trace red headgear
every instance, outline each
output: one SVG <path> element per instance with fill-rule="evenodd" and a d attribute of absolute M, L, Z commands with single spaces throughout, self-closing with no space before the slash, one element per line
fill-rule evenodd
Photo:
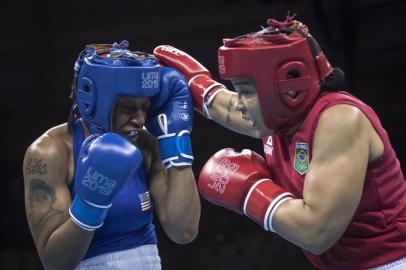
<path fill-rule="evenodd" d="M 269 27 L 258 32 L 231 39 L 223 39 L 224 45 L 219 48 L 218 55 L 220 76 L 224 79 L 237 78 L 249 78 L 255 85 L 259 100 L 262 116 L 267 127 L 275 131 L 291 126 L 301 120 L 313 104 L 320 90 L 320 84 L 333 70 L 314 38 L 309 34 L 307 26 L 293 19 L 296 14 L 292 16 L 288 15 L 286 21 L 280 22 L 269 18 L 267 22 Z M 290 92 L 295 91 L 295 95 Z"/>

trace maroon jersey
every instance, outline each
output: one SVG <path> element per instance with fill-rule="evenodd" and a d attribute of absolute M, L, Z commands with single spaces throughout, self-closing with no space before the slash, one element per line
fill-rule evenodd
<path fill-rule="evenodd" d="M 381 157 L 368 164 L 361 200 L 351 222 L 341 238 L 326 252 L 317 256 L 305 251 L 306 257 L 317 267 L 323 269 L 363 269 L 380 265 L 399 259 L 406 256 L 406 183 L 399 162 L 391 145 L 387 134 L 374 111 L 368 106 L 356 98 L 345 92 L 321 94 L 301 126 L 295 134 L 290 136 L 278 134 L 263 139 L 265 156 L 274 180 L 297 198 L 302 198 L 304 180 L 312 157 L 312 146 L 315 129 L 321 113 L 329 107 L 339 104 L 348 104 L 356 107 L 362 111 L 370 121 L 384 143 L 384 151 Z"/>

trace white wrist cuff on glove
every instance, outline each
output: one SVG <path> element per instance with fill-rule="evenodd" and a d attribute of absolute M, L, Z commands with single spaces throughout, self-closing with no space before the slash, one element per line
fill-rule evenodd
<path fill-rule="evenodd" d="M 266 231 L 276 232 L 275 231 L 272 224 L 273 218 L 273 217 L 276 211 L 282 203 L 288 200 L 292 199 L 293 195 L 290 193 L 284 193 L 280 195 L 268 206 L 267 213 L 264 218 L 264 227 Z"/>
<path fill-rule="evenodd" d="M 244 214 L 263 226 L 266 231 L 270 231 L 275 232 L 272 225 L 273 217 L 276 211 L 282 203 L 289 199 L 293 198 L 292 194 L 288 192 L 284 192 L 282 188 L 279 187 L 276 194 L 269 193 L 270 189 L 266 189 L 265 187 L 270 184 L 276 186 L 272 180 L 268 179 L 261 179 L 251 186 L 244 201 L 243 208 Z M 266 181 L 266 185 L 261 187 L 257 187 L 261 184 L 265 183 Z M 261 210 L 266 208 L 265 214 Z M 254 210 L 260 210 L 259 212 Z M 259 193 L 257 189 L 259 189 Z M 251 210 L 249 209 L 251 206 Z"/>

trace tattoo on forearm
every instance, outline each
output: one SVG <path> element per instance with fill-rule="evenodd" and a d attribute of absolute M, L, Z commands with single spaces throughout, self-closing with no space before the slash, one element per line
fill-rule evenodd
<path fill-rule="evenodd" d="M 36 159 L 28 158 L 28 159 L 25 166 L 25 173 L 35 175 L 35 174 L 42 175 L 47 173 L 47 164 L 43 163 L 42 160 L 43 159 Z"/>
<path fill-rule="evenodd" d="M 228 105 L 227 108 L 226 122 L 226 126 L 229 126 L 231 124 L 231 120 L 232 120 L 230 115 L 231 113 L 232 108 L 234 103 L 235 96 L 233 94 L 229 99 Z"/>
<path fill-rule="evenodd" d="M 44 180 L 40 179 L 32 179 L 29 186 L 29 197 L 28 212 L 28 219 L 31 225 L 34 229 L 47 220 L 49 220 L 50 217 L 63 212 L 63 211 L 58 210 L 53 207 L 57 199 L 54 188 L 48 185 Z"/>

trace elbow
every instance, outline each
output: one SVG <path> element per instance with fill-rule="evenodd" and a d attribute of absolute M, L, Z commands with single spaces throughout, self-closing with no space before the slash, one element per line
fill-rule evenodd
<path fill-rule="evenodd" d="M 315 255 L 320 255 L 327 251 L 330 247 L 329 245 L 324 245 L 317 243 L 308 243 L 304 245 L 303 244 L 303 248 L 307 251 Z"/>
<path fill-rule="evenodd" d="M 173 222 L 170 223 L 162 222 L 164 220 L 161 220 L 161 225 L 169 238 L 174 242 L 178 244 L 186 244 L 190 243 L 197 237 L 198 231 L 198 222 L 184 223 Z"/>
<path fill-rule="evenodd" d="M 318 231 L 309 235 L 302 243 L 302 248 L 307 251 L 315 255 L 320 255 L 327 251 L 328 250 L 333 246 L 337 239 L 336 237 L 333 237 L 327 233 L 322 232 Z"/>
<path fill-rule="evenodd" d="M 41 249 L 37 247 L 38 256 L 39 256 L 41 262 L 44 269 L 58 269 L 62 266 L 61 265 L 57 266 L 56 264 L 55 266 L 55 261 L 45 250 L 45 248 Z"/>
<path fill-rule="evenodd" d="M 161 215 L 160 221 L 163 228 L 169 238 L 174 242 L 178 244 L 186 244 L 190 243 L 195 240 L 198 234 L 200 215 L 200 210 L 197 215 L 187 217 L 177 216 L 173 215 L 168 221 L 167 216 Z"/>
<path fill-rule="evenodd" d="M 45 258 L 42 257 L 41 260 L 42 264 L 44 268 L 44 269 L 61 270 L 65 270 L 72 269 L 76 266 L 71 267 L 63 264 L 61 263 L 57 263 L 53 260 L 49 260 Z"/>
<path fill-rule="evenodd" d="M 182 232 L 175 233 L 171 235 L 168 235 L 172 241 L 178 244 L 188 244 L 195 240 L 197 236 L 198 232 L 198 230 L 196 229 L 187 229 L 189 230 L 185 230 Z"/>
<path fill-rule="evenodd" d="M 63 263 L 52 262 L 48 261 L 45 259 L 41 259 L 42 264 L 44 268 L 44 269 L 60 270 L 70 270 L 75 268 L 77 266 L 75 265 L 67 265 L 69 264 L 64 265 Z"/>
<path fill-rule="evenodd" d="M 44 269 L 49 270 L 47 269 L 58 270 L 70 270 L 75 268 L 76 267 L 78 263 L 76 263 L 64 260 L 59 256 L 53 256 L 49 254 L 38 252 L 41 261 Z"/>

